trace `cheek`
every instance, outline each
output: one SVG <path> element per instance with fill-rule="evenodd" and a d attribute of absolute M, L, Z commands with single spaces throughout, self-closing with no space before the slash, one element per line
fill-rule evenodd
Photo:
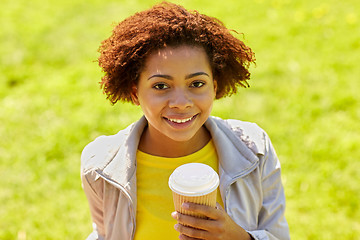
<path fill-rule="evenodd" d="M 202 109 L 205 112 L 209 111 L 209 112 L 211 111 L 214 100 L 215 95 L 209 94 L 205 94 L 207 95 L 199 96 L 198 100 L 198 104 Z"/>
<path fill-rule="evenodd" d="M 146 106 L 151 108 L 152 107 L 158 107 L 166 104 L 167 102 L 167 98 L 165 96 L 161 96 L 150 94 L 146 95 L 142 95 L 144 96 L 140 99 L 140 105 L 146 105 Z"/>
<path fill-rule="evenodd" d="M 165 97 L 154 96 L 154 95 L 149 94 L 147 95 L 141 95 L 140 99 L 139 97 L 140 105 L 140 106 L 144 114 L 148 116 L 151 116 L 159 114 L 166 104 L 166 100 Z"/>

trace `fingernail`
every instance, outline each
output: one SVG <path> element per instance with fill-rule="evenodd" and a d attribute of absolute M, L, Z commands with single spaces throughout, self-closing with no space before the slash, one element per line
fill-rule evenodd
<path fill-rule="evenodd" d="M 174 219 L 178 220 L 178 215 L 176 211 L 174 212 L 172 212 L 171 215 Z"/>
<path fill-rule="evenodd" d="M 189 204 L 187 203 L 183 203 L 182 206 L 182 208 L 187 209 L 189 209 Z"/>
<path fill-rule="evenodd" d="M 174 227 L 176 231 L 177 229 L 177 232 L 179 228 L 178 224 L 175 224 Z"/>

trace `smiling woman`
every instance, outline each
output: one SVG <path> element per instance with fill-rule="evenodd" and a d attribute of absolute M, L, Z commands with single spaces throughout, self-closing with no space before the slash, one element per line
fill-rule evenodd
<path fill-rule="evenodd" d="M 88 199 L 95 228 L 89 239 L 178 239 L 227 239 L 289 239 L 288 227 L 284 216 L 285 200 L 281 179 L 279 161 L 266 133 L 255 124 L 234 120 L 224 120 L 210 116 L 214 100 L 236 92 L 238 86 L 246 87 L 250 74 L 248 70 L 249 64 L 254 62 L 254 55 L 250 48 L 233 36 L 227 28 L 218 20 L 170 3 L 162 3 L 128 18 L 116 26 L 111 37 L 103 42 L 100 49 L 99 63 L 105 73 L 101 84 L 111 102 L 130 101 L 141 108 L 144 115 L 141 119 L 115 135 L 100 137 L 85 147 L 82 154 L 82 178 L 84 190 Z M 193 162 L 205 163 L 211 167 L 221 176 L 216 208 L 197 204 L 185 203 L 186 210 L 195 213 L 195 217 L 175 212 L 171 213 L 174 208 L 171 191 L 167 185 L 167 180 L 174 169 L 183 164 Z M 196 216 L 205 215 L 205 219 Z"/>
<path fill-rule="evenodd" d="M 203 48 L 184 45 L 176 47 L 160 49 L 155 52 L 148 57 L 143 71 L 141 72 L 138 84 L 132 88 L 133 91 L 131 95 L 134 103 L 141 106 L 143 112 L 149 124 L 139 144 L 139 149 L 147 153 L 159 156 L 175 157 L 187 155 L 195 152 L 203 147 L 211 139 L 204 125 L 210 114 L 216 93 L 216 82 L 212 77 L 212 72 L 208 58 Z M 179 142 L 186 142 L 186 144 L 179 144 Z"/>

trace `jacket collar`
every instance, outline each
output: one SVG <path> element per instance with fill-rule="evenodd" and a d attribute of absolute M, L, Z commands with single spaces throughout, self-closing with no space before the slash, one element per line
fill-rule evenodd
<path fill-rule="evenodd" d="M 136 200 L 136 155 L 140 139 L 144 129 L 147 125 L 147 121 L 144 116 L 140 120 L 132 124 L 122 131 L 118 133 L 120 136 L 116 143 L 119 147 L 117 152 L 113 159 L 103 168 L 103 172 L 104 176 L 110 179 L 116 183 L 124 187 L 129 193 L 132 199 Z"/>
<path fill-rule="evenodd" d="M 225 121 L 219 118 L 213 117 L 209 117 L 205 124 L 213 139 L 219 159 L 221 175 L 225 172 L 230 178 L 243 176 L 249 173 L 255 166 L 258 162 L 257 154 L 261 154 L 261 152 L 257 152 L 256 148 L 251 149 L 239 136 L 235 135 L 231 125 L 225 123 Z M 141 135 L 144 129 L 147 125 L 147 121 L 144 115 L 141 119 L 118 133 L 119 137 L 115 145 L 119 146 L 118 150 L 114 157 L 105 165 L 102 172 L 104 176 L 119 184 L 129 191 L 130 195 L 136 200 L 136 154 Z"/>
<path fill-rule="evenodd" d="M 235 177 L 240 176 L 247 174 L 250 170 L 254 168 L 258 161 L 257 152 L 252 151 L 239 136 L 235 135 L 233 129 L 231 129 L 231 125 L 226 124 L 224 120 L 214 117 L 209 117 L 205 124 L 205 125 L 211 134 L 215 145 L 219 160 L 220 168 L 231 177 Z"/>

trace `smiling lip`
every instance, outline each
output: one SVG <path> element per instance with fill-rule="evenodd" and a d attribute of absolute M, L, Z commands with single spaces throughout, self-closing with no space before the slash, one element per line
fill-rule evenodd
<path fill-rule="evenodd" d="M 167 120 L 167 122 L 171 125 L 175 127 L 185 127 L 189 125 L 197 116 L 198 114 L 195 115 L 191 117 L 185 118 L 171 118 L 165 117 L 163 118 Z"/>

